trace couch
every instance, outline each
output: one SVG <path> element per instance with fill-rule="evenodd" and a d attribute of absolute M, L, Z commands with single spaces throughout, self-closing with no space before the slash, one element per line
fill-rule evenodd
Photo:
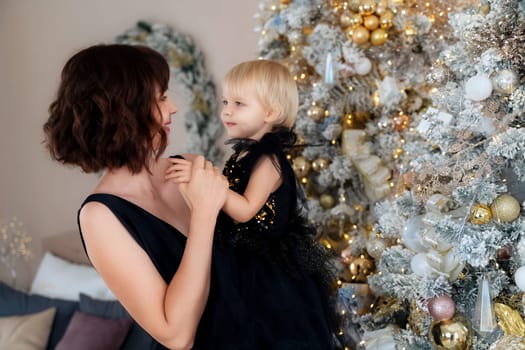
<path fill-rule="evenodd" d="M 154 340 L 142 328 L 133 321 L 121 304 L 117 301 L 85 257 L 77 234 L 55 237 L 43 243 L 45 252 L 36 274 L 28 291 L 22 291 L 0 281 L 0 349 L 49 350 L 141 350 L 150 348 Z"/>

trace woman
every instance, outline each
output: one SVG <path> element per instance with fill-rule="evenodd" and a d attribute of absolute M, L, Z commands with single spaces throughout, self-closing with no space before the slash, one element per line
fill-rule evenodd
<path fill-rule="evenodd" d="M 44 126 L 45 143 L 53 159 L 65 164 L 79 166 L 84 172 L 105 172 L 79 210 L 78 221 L 85 249 L 94 266 L 112 291 L 134 319 L 140 325 L 158 342 L 153 348 L 191 349 L 194 342 L 206 343 L 206 329 L 197 330 L 209 293 L 213 233 L 218 213 L 225 200 L 228 183 L 219 171 L 201 157 L 195 157 L 192 166 L 192 178 L 189 183 L 177 185 L 165 180 L 165 173 L 171 163 L 161 157 L 169 140 L 171 115 L 177 113 L 177 107 L 168 95 L 169 66 L 160 54 L 146 47 L 114 44 L 93 46 L 76 53 L 64 66 L 56 99 L 49 107 L 49 118 Z"/>

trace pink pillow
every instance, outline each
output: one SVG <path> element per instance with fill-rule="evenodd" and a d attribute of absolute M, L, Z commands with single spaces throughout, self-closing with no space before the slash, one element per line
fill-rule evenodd
<path fill-rule="evenodd" d="M 101 350 L 118 350 L 124 341 L 132 324 L 131 318 L 124 318 L 108 319 L 76 311 L 71 319 L 69 324 L 63 337 L 56 346 L 55 350 L 68 350 L 72 349 L 79 350 L 90 350 L 94 349 Z"/>

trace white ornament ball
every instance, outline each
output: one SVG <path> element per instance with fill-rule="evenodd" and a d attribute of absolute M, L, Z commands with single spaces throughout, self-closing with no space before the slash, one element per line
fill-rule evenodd
<path fill-rule="evenodd" d="M 514 275 L 515 282 L 518 287 L 519 287 L 521 291 L 525 291 L 525 266 L 520 266 L 522 267 L 518 268 Z"/>
<path fill-rule="evenodd" d="M 426 253 L 419 253 L 412 257 L 411 262 L 411 268 L 413 272 L 417 275 L 422 277 L 426 277 L 431 275 L 435 272 L 436 272 L 428 262 Z"/>
<path fill-rule="evenodd" d="M 511 94 L 519 85 L 519 78 L 517 74 L 513 71 L 509 69 L 504 69 L 496 73 L 493 79 L 493 85 L 495 90 L 501 93 L 507 94 Z"/>
<path fill-rule="evenodd" d="M 354 65 L 355 72 L 359 75 L 365 75 L 371 72 L 372 64 L 371 62 L 368 58 L 364 57 L 361 57 Z"/>
<path fill-rule="evenodd" d="M 465 87 L 466 97 L 472 100 L 477 101 L 481 101 L 487 98 L 491 95 L 493 87 L 490 79 L 487 75 L 483 74 L 479 74 L 470 78 L 466 83 Z"/>

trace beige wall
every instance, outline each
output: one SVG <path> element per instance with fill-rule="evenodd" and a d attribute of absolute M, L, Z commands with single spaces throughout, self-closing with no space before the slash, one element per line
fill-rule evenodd
<path fill-rule="evenodd" d="M 6 220 L 16 215 L 25 225 L 26 229 L 35 239 L 37 250 L 42 237 L 76 230 L 76 212 L 82 200 L 95 183 L 97 176 L 84 174 L 76 169 L 69 169 L 51 161 L 41 143 L 43 137 L 41 128 L 47 116 L 47 109 L 56 89 L 60 70 L 68 57 L 77 50 L 91 44 L 112 41 L 115 36 L 134 26 L 137 20 L 142 19 L 155 23 L 164 23 L 181 32 L 189 33 L 205 55 L 206 64 L 217 85 L 228 68 L 239 61 L 255 58 L 258 35 L 253 29 L 256 24 L 252 16 L 257 12 L 258 0 L 223 0 L 219 1 L 187 0 L 89 0 L 0 0 L 0 169 L 0 219 Z M 184 102 L 176 97 L 176 102 L 181 105 L 181 110 L 175 118 L 171 136 L 175 141 L 167 151 L 174 152 L 184 144 L 183 115 L 185 109 Z M 26 285 L 38 262 L 40 251 L 30 267 L 24 267 L 21 285 Z"/>

